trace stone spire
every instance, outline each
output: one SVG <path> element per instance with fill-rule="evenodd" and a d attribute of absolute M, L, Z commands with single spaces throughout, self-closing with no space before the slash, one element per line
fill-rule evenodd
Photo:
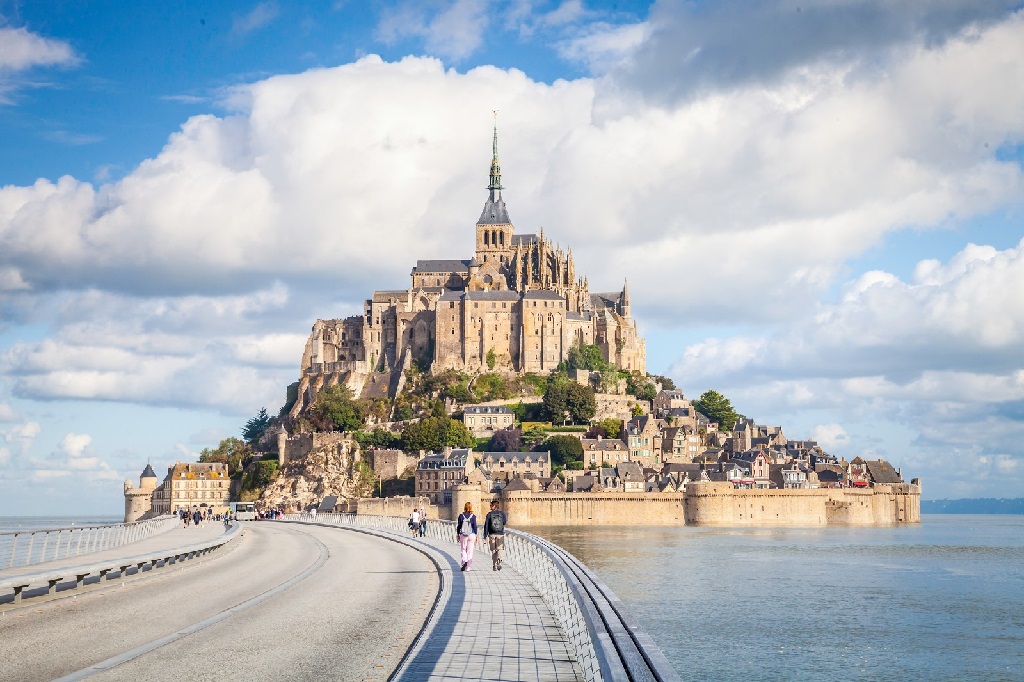
<path fill-rule="evenodd" d="M 488 188 L 491 192 L 491 196 L 493 201 L 493 192 L 502 190 L 501 179 L 501 174 L 498 153 L 498 140 L 496 124 L 497 110 L 493 110 L 494 118 L 493 137 L 492 152 L 492 160 L 490 170 L 490 180 Z"/>
<path fill-rule="evenodd" d="M 494 110 L 495 119 L 493 133 L 492 158 L 488 187 L 489 195 L 477 225 L 500 225 L 511 224 L 506 208 L 501 195 L 501 190 L 505 188 L 501 184 L 501 174 L 498 156 L 496 119 L 498 111 Z"/>
<path fill-rule="evenodd" d="M 624 279 L 624 286 L 620 298 L 621 314 L 628 319 L 631 316 L 630 303 L 628 288 L 628 279 Z"/>

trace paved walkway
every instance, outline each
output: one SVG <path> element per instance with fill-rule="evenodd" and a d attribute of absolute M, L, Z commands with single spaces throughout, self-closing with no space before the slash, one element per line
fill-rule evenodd
<path fill-rule="evenodd" d="M 436 550 L 447 565 L 442 565 L 446 595 L 401 667 L 397 679 L 436 682 L 457 680 L 506 681 L 547 681 L 580 680 L 584 678 L 562 629 L 536 589 L 521 575 L 506 564 L 500 572 L 491 571 L 490 553 L 483 547 L 478 547 L 474 565 L 469 572 L 460 572 L 459 545 L 430 539 L 417 540 Z"/>
<path fill-rule="evenodd" d="M 78 555 L 69 558 L 0 570 L 0 579 L 12 576 L 19 576 L 32 573 L 41 573 L 68 567 L 73 567 L 123 558 L 152 553 L 157 553 L 214 539 L 225 532 L 224 523 L 219 521 L 211 521 L 198 528 L 191 524 L 188 528 L 178 527 L 148 538 L 106 550 Z"/>

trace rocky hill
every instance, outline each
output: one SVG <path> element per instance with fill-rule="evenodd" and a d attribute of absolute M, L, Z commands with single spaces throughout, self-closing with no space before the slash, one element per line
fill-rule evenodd
<path fill-rule="evenodd" d="M 338 496 L 340 502 L 372 494 L 375 479 L 371 468 L 363 459 L 359 444 L 340 433 L 320 433 L 289 439 L 285 452 L 285 464 L 278 476 L 263 492 L 258 501 L 260 508 L 282 508 L 287 511 L 303 510 L 319 504 L 324 497 L 330 495 Z"/>

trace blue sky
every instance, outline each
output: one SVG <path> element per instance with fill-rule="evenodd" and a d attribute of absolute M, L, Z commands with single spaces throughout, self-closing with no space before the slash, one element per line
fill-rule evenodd
<path fill-rule="evenodd" d="M 304 338 L 315 318 L 351 315 L 371 289 L 403 287 L 415 258 L 466 257 L 489 166 L 491 110 L 498 108 L 506 202 L 518 230 L 544 232 L 568 246 L 595 289 L 615 290 L 628 278 L 652 373 L 668 373 L 693 398 L 711 386 L 727 394 L 739 410 L 796 438 L 815 437 L 837 455 L 883 457 L 924 480 L 926 498 L 1024 495 L 1024 254 L 1021 201 L 1024 196 L 1024 17 L 1019 3 L 765 2 L 631 2 L 438 0 L 413 2 L 226 3 L 0 2 L 0 513 L 119 513 L 121 480 L 136 478 L 148 459 L 159 469 L 233 434 L 261 405 L 275 411 L 297 373 Z"/>

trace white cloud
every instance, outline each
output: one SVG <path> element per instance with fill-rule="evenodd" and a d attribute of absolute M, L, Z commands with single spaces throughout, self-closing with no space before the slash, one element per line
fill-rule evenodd
<path fill-rule="evenodd" d="M 276 2 L 259 2 L 253 9 L 246 13 L 235 17 L 232 24 L 231 34 L 237 36 L 244 36 L 260 29 L 268 25 L 278 16 L 280 11 Z"/>
<path fill-rule="evenodd" d="M 82 454 L 92 441 L 92 437 L 87 434 L 82 434 L 68 433 L 62 439 L 60 443 L 61 451 L 70 458 L 81 458 Z"/>
<path fill-rule="evenodd" d="M 0 73 L 21 71 L 40 66 L 70 66 L 76 64 L 79 60 L 71 46 L 65 41 L 47 38 L 31 32 L 24 28 L 8 28 L 0 27 Z"/>
<path fill-rule="evenodd" d="M 591 73 L 599 74 L 609 71 L 630 57 L 649 35 L 650 25 L 645 22 L 617 25 L 600 22 L 596 22 L 583 27 L 570 37 L 558 43 L 556 48 L 562 58 L 586 64 Z"/>
<path fill-rule="evenodd" d="M 843 427 L 838 424 L 820 424 L 813 429 L 812 434 L 812 439 L 817 441 L 826 451 L 835 451 L 849 443 L 849 436 Z"/>
<path fill-rule="evenodd" d="M 408 37 L 421 37 L 428 53 L 457 61 L 463 59 L 476 51 L 482 44 L 488 32 L 491 16 L 486 0 L 457 0 L 429 2 L 424 0 L 418 0 L 400 4 L 383 12 L 377 31 L 379 39 L 389 44 Z"/>
<path fill-rule="evenodd" d="M 16 411 L 6 402 L 0 402 L 0 423 L 17 421 L 19 417 Z"/>

